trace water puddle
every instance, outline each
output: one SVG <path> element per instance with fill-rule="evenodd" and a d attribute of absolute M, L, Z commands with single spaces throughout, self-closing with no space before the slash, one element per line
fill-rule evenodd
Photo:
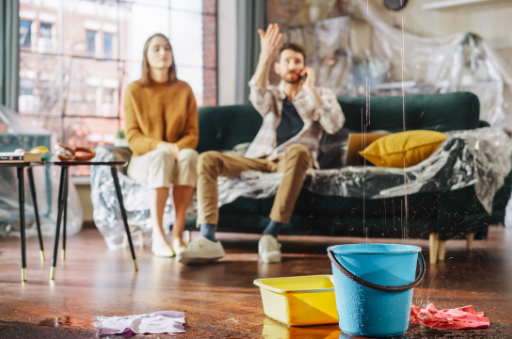
<path fill-rule="evenodd" d="M 83 339 L 96 338 L 96 331 L 90 321 L 69 317 L 60 317 L 58 318 L 49 318 L 44 320 L 39 323 L 35 323 L 16 321 L 6 321 L 0 320 L 0 338 L 39 338 L 66 339 L 70 338 Z"/>
<path fill-rule="evenodd" d="M 435 329 L 411 323 L 406 333 L 401 336 L 390 337 L 387 339 L 412 339 L 435 338 L 439 339 L 443 338 L 464 339 L 508 339 L 512 338 L 512 326 L 491 323 L 491 326 L 487 329 L 461 330 L 445 330 Z M 297 327 L 289 327 L 269 318 L 265 318 L 261 332 L 263 338 L 300 339 L 304 338 L 311 339 L 372 339 L 365 337 L 353 336 L 340 332 L 338 324 Z"/>
<path fill-rule="evenodd" d="M 471 339 L 507 339 L 512 338 L 512 326 L 501 325 L 495 323 L 491 323 L 491 326 L 487 329 L 461 330 L 450 330 L 432 329 L 427 327 L 414 324 L 411 324 L 407 332 L 401 336 L 390 337 L 387 339 L 405 339 L 436 338 Z M 340 332 L 339 339 L 363 339 L 363 337 L 347 335 Z"/>
<path fill-rule="evenodd" d="M 492 323 L 488 329 L 460 330 L 445 330 L 433 329 L 423 326 L 412 324 L 406 334 L 403 338 L 411 339 L 428 338 L 451 338 L 492 339 L 501 339 L 512 338 L 512 326 L 503 325 Z"/>
<path fill-rule="evenodd" d="M 77 328 L 94 329 L 94 322 L 89 320 L 68 316 L 62 316 L 64 317 L 52 318 L 47 318 L 37 324 L 40 326 L 55 327 Z"/>

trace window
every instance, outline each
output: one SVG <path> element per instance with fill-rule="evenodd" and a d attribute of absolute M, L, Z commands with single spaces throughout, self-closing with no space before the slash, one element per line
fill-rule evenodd
<path fill-rule="evenodd" d="M 51 39 L 52 37 L 52 24 L 45 23 L 41 23 L 40 26 L 40 31 L 39 33 L 41 38 Z"/>
<path fill-rule="evenodd" d="M 107 103 L 110 104 L 114 103 L 115 99 L 115 90 L 110 88 L 104 88 L 103 99 L 103 103 Z"/>
<path fill-rule="evenodd" d="M 33 95 L 34 89 L 34 81 L 29 79 L 20 79 L 20 96 L 23 95 Z"/>
<path fill-rule="evenodd" d="M 30 49 L 31 47 L 31 31 L 32 21 L 26 20 L 20 20 L 20 48 L 25 49 Z"/>
<path fill-rule="evenodd" d="M 113 35 L 109 33 L 104 33 L 103 38 L 104 53 L 104 57 L 108 59 L 111 59 L 113 54 L 112 53 Z"/>
<path fill-rule="evenodd" d="M 55 1 L 23 1 L 20 10 L 20 91 L 20 113 L 32 123 L 54 132 L 58 141 L 75 146 L 93 147 L 112 143 L 117 130 L 124 129 L 123 92 L 130 83 L 140 79 L 144 43 L 153 34 L 162 33 L 171 39 L 177 70 L 177 76 L 191 86 L 199 106 L 216 105 L 216 83 L 217 75 L 216 58 L 217 0 L 59 0 Z M 73 170 L 73 175 L 87 175 L 88 168 Z M 31 27 L 39 30 L 32 33 Z"/>
<path fill-rule="evenodd" d="M 86 50 L 88 54 L 93 55 L 95 54 L 96 50 L 96 33 L 95 31 L 87 30 L 86 33 Z"/>

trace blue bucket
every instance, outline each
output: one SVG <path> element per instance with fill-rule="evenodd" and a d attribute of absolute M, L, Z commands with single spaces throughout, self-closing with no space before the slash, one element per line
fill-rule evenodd
<path fill-rule="evenodd" d="M 332 266 L 336 299 L 340 329 L 346 334 L 369 337 L 378 337 L 397 336 L 406 332 L 409 326 L 410 311 L 412 302 L 413 288 L 423 279 L 425 272 L 425 263 L 420 247 L 404 245 L 384 244 L 355 244 L 347 245 L 330 246 L 327 250 Z M 419 275 L 415 278 L 417 260 L 419 264 Z"/>

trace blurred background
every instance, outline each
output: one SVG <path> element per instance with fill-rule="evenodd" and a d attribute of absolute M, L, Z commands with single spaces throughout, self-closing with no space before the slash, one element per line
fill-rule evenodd
<path fill-rule="evenodd" d="M 511 134 L 512 128 L 512 24 L 512 2 L 504 0 L 175 0 L 21 0 L 7 3 L 17 15 L 5 26 L 19 27 L 19 32 L 6 34 L 17 37 L 20 41 L 7 41 L 1 96 L 1 103 L 20 114 L 25 121 L 52 133 L 52 143 L 58 141 L 74 146 L 92 147 L 115 144 L 124 128 L 123 97 L 126 85 L 140 78 L 143 45 L 147 38 L 157 32 L 167 35 L 172 43 L 178 77 L 191 85 L 199 106 L 231 105 L 248 103 L 248 82 L 256 66 L 259 53 L 258 28 L 264 28 L 270 23 L 278 23 L 284 33 L 284 41 L 293 41 L 304 45 L 308 54 L 307 63 L 317 72 L 317 85 L 332 88 L 339 97 L 374 96 L 471 91 L 480 99 L 480 119 Z M 92 220 L 92 207 L 90 202 L 89 167 L 73 167 L 71 173 L 81 198 L 85 220 Z M 10 129 L 0 118 L 0 133 Z M 270 82 L 277 83 L 278 77 L 271 71 Z"/>
<path fill-rule="evenodd" d="M 144 43 L 151 34 L 160 32 L 168 36 L 172 42 L 179 78 L 189 83 L 193 90 L 199 106 L 217 104 L 216 68 L 217 26 L 216 0 L 202 1 L 159 0 L 143 1 L 21 0 L 19 8 L 20 30 L 19 111 L 28 121 L 55 133 L 59 141 L 72 145 L 96 146 L 114 143 L 116 130 L 123 130 L 123 93 L 128 84 L 140 78 Z M 73 175 L 88 175 L 88 168 L 79 168 Z"/>

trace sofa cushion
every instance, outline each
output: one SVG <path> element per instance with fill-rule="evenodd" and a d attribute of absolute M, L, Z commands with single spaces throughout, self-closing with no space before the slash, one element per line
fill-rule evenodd
<path fill-rule="evenodd" d="M 353 131 L 347 128 L 343 128 L 334 134 L 323 133 L 322 137 L 319 144 L 318 154 L 317 159 L 320 169 L 333 169 L 345 167 L 346 154 L 348 147 L 348 142 L 349 134 L 354 133 L 358 133 L 358 131 Z"/>
<path fill-rule="evenodd" d="M 407 131 L 391 134 L 378 139 L 373 142 L 365 149 L 358 153 L 376 166 L 385 167 L 396 167 L 400 168 L 413 166 L 428 158 L 447 137 L 445 134 L 434 131 L 417 130 L 413 131 Z"/>

